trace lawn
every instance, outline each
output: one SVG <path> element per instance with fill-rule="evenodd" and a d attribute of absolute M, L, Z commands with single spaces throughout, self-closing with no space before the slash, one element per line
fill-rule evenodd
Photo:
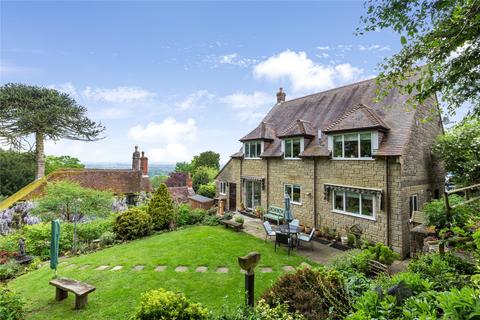
<path fill-rule="evenodd" d="M 182 292 L 193 301 L 199 302 L 214 312 L 218 312 L 225 306 L 236 306 L 244 303 L 244 276 L 240 271 L 236 258 L 252 251 L 260 252 L 262 256 L 256 275 L 256 298 L 283 273 L 282 266 L 299 266 L 305 259 L 294 254 L 288 257 L 285 249 L 275 252 L 272 245 L 245 233 L 238 233 L 219 227 L 197 226 L 173 232 L 165 233 L 105 249 L 97 252 L 68 259 L 58 269 L 59 276 L 71 278 L 89 283 L 96 286 L 97 290 L 90 294 L 88 303 L 85 309 L 77 311 L 73 310 L 74 296 L 70 293 L 68 299 L 60 302 L 54 301 L 55 289 L 48 284 L 54 273 L 46 266 L 24 275 L 10 282 L 9 287 L 21 294 L 27 303 L 28 319 L 127 319 L 138 303 L 141 293 L 151 289 L 162 288 Z M 188 272 L 181 273 L 174 270 L 178 266 L 189 266 Z M 204 273 L 194 272 L 198 266 L 208 266 L 208 271 Z M 258 272 L 260 267 L 271 267 L 274 272 L 268 273 Z M 161 272 L 154 271 L 157 265 L 167 265 L 166 271 Z M 218 267 L 229 267 L 229 273 L 216 273 Z M 141 272 L 131 270 L 138 265 L 146 266 Z M 109 265 L 108 269 L 101 271 L 94 269 L 101 265 Z M 124 267 L 116 272 L 109 269 L 119 265 Z M 79 270 L 83 265 L 90 265 L 85 270 Z"/>

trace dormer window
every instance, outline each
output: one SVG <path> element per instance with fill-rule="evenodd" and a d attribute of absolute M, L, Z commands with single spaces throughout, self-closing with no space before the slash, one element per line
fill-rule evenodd
<path fill-rule="evenodd" d="M 299 155 L 304 151 L 304 139 L 301 137 L 297 137 L 293 138 L 287 138 L 282 141 L 283 150 L 285 159 L 299 159 Z"/>
<path fill-rule="evenodd" d="M 244 150 L 245 158 L 248 159 L 260 159 L 260 155 L 263 151 L 263 142 L 261 141 L 251 141 L 249 142 L 245 142 L 244 145 Z"/>
<path fill-rule="evenodd" d="M 372 145 L 373 137 L 377 133 L 369 132 L 364 132 L 362 133 L 349 133 L 333 135 L 333 148 L 332 152 L 333 156 L 333 159 L 372 159 L 373 151 Z"/>

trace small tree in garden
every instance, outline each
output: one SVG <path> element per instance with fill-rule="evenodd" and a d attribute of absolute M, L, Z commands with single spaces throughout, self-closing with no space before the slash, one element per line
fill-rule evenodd
<path fill-rule="evenodd" d="M 205 184 L 200 186 L 197 192 L 197 194 L 207 197 L 212 198 L 216 197 L 215 196 L 215 182 L 209 182 L 211 183 Z"/>
<path fill-rule="evenodd" d="M 188 173 L 182 172 L 171 172 L 165 183 L 168 187 L 183 187 L 187 185 Z"/>
<path fill-rule="evenodd" d="M 92 189 L 82 187 L 78 184 L 70 181 L 57 181 L 59 182 L 48 183 L 46 189 L 46 194 L 38 200 L 37 207 L 32 210 L 32 212 L 38 214 L 45 220 L 49 220 L 59 218 L 69 221 L 73 220 L 73 215 L 76 215 L 77 221 L 85 217 L 100 217 L 108 215 L 111 211 L 111 207 L 113 200 L 113 193 L 105 191 L 99 191 Z"/>
<path fill-rule="evenodd" d="M 159 188 L 155 192 L 152 198 L 149 203 L 147 213 L 151 216 L 153 224 L 155 230 L 160 230 L 168 228 L 175 218 L 175 213 L 173 201 L 171 196 L 166 185 L 162 183 Z"/>
<path fill-rule="evenodd" d="M 118 238 L 125 240 L 130 240 L 142 237 L 150 234 L 152 227 L 152 220 L 149 214 L 145 213 L 144 211 L 137 208 L 130 208 L 117 216 L 113 225 L 113 231 Z"/>
<path fill-rule="evenodd" d="M 193 171 L 195 172 L 201 167 L 207 167 L 212 168 L 218 170 L 220 169 L 220 163 L 219 165 L 220 158 L 220 154 L 213 151 L 206 151 L 204 152 L 203 152 L 198 155 L 194 156 L 192 163 Z"/>
<path fill-rule="evenodd" d="M 210 167 L 199 167 L 194 174 L 192 178 L 192 184 L 195 191 L 198 191 L 201 185 L 205 185 L 213 181 L 218 172 L 218 170 Z"/>

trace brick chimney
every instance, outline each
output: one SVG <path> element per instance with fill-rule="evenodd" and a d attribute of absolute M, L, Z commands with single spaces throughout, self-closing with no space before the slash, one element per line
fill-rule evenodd
<path fill-rule="evenodd" d="M 141 170 L 143 175 L 146 176 L 148 176 L 148 158 L 146 157 L 144 152 L 142 150 L 140 160 L 140 170 Z"/>
<path fill-rule="evenodd" d="M 279 88 L 279 90 L 276 95 L 277 99 L 277 104 L 280 103 L 285 102 L 286 94 L 283 90 L 283 88 Z"/>
<path fill-rule="evenodd" d="M 140 152 L 138 151 L 138 147 L 139 146 L 135 145 L 135 151 L 133 152 L 132 161 L 132 170 L 140 170 Z"/>

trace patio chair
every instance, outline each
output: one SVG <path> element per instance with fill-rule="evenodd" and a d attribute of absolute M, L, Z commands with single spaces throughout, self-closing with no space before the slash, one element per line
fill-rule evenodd
<path fill-rule="evenodd" d="M 299 220 L 297 219 L 293 219 L 290 223 L 291 226 L 299 226 Z"/>
<path fill-rule="evenodd" d="M 300 233 L 298 237 L 298 245 L 303 242 L 304 243 L 310 243 L 312 252 L 313 250 L 313 243 L 312 241 L 315 230 L 315 229 L 312 228 L 312 232 L 311 230 L 310 234 Z"/>
<path fill-rule="evenodd" d="M 269 236 L 271 240 L 271 237 L 276 236 L 276 234 L 273 230 L 269 222 L 268 221 L 264 221 L 266 222 L 263 222 L 263 226 L 266 233 L 265 242 L 266 242 Z"/>
<path fill-rule="evenodd" d="M 290 253 L 291 248 L 292 250 L 292 238 L 287 234 L 277 232 L 276 234 L 275 243 L 275 251 L 276 253 L 277 243 L 280 248 L 281 244 L 286 244 L 288 248 L 288 256 Z"/>

